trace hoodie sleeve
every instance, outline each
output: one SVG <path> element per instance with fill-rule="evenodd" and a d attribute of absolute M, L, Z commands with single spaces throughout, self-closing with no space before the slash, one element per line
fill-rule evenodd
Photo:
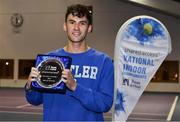
<path fill-rule="evenodd" d="M 32 89 L 30 90 L 26 90 L 25 88 L 25 93 L 26 99 L 30 104 L 34 105 L 38 105 L 42 104 L 43 100 L 43 94 L 39 92 Z"/>

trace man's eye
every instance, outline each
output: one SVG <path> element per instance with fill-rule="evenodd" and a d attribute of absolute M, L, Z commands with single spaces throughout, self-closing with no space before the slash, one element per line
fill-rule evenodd
<path fill-rule="evenodd" d="M 68 23 L 70 24 L 74 24 L 75 22 L 71 20 L 69 20 Z"/>
<path fill-rule="evenodd" d="M 81 25 L 87 25 L 87 23 L 85 22 L 81 22 Z"/>
<path fill-rule="evenodd" d="M 74 24 L 74 22 L 73 21 L 69 21 L 70 24 Z"/>

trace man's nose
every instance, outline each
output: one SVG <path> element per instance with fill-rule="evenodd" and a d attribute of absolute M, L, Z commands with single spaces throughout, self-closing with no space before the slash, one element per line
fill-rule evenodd
<path fill-rule="evenodd" d="M 74 28 L 75 30 L 79 30 L 79 23 L 75 23 Z"/>

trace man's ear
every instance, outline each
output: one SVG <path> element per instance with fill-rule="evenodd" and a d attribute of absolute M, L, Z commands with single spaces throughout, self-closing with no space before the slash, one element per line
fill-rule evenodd
<path fill-rule="evenodd" d="M 92 32 L 93 26 L 91 25 L 89 25 L 88 30 L 89 33 Z"/>
<path fill-rule="evenodd" d="M 67 31 L 66 23 L 64 22 L 63 26 L 63 30 L 66 31 Z"/>

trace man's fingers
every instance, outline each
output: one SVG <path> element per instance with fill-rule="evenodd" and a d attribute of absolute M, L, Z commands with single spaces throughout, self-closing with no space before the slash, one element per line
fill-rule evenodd
<path fill-rule="evenodd" d="M 28 80 L 31 81 L 35 81 L 40 78 L 40 74 L 38 70 L 36 69 L 38 68 L 32 67 L 31 70 Z"/>
<path fill-rule="evenodd" d="M 67 75 L 62 74 L 62 81 L 65 83 L 67 83 Z"/>
<path fill-rule="evenodd" d="M 71 71 L 69 69 L 65 69 L 62 71 L 62 75 L 69 75 L 67 74 Z"/>

